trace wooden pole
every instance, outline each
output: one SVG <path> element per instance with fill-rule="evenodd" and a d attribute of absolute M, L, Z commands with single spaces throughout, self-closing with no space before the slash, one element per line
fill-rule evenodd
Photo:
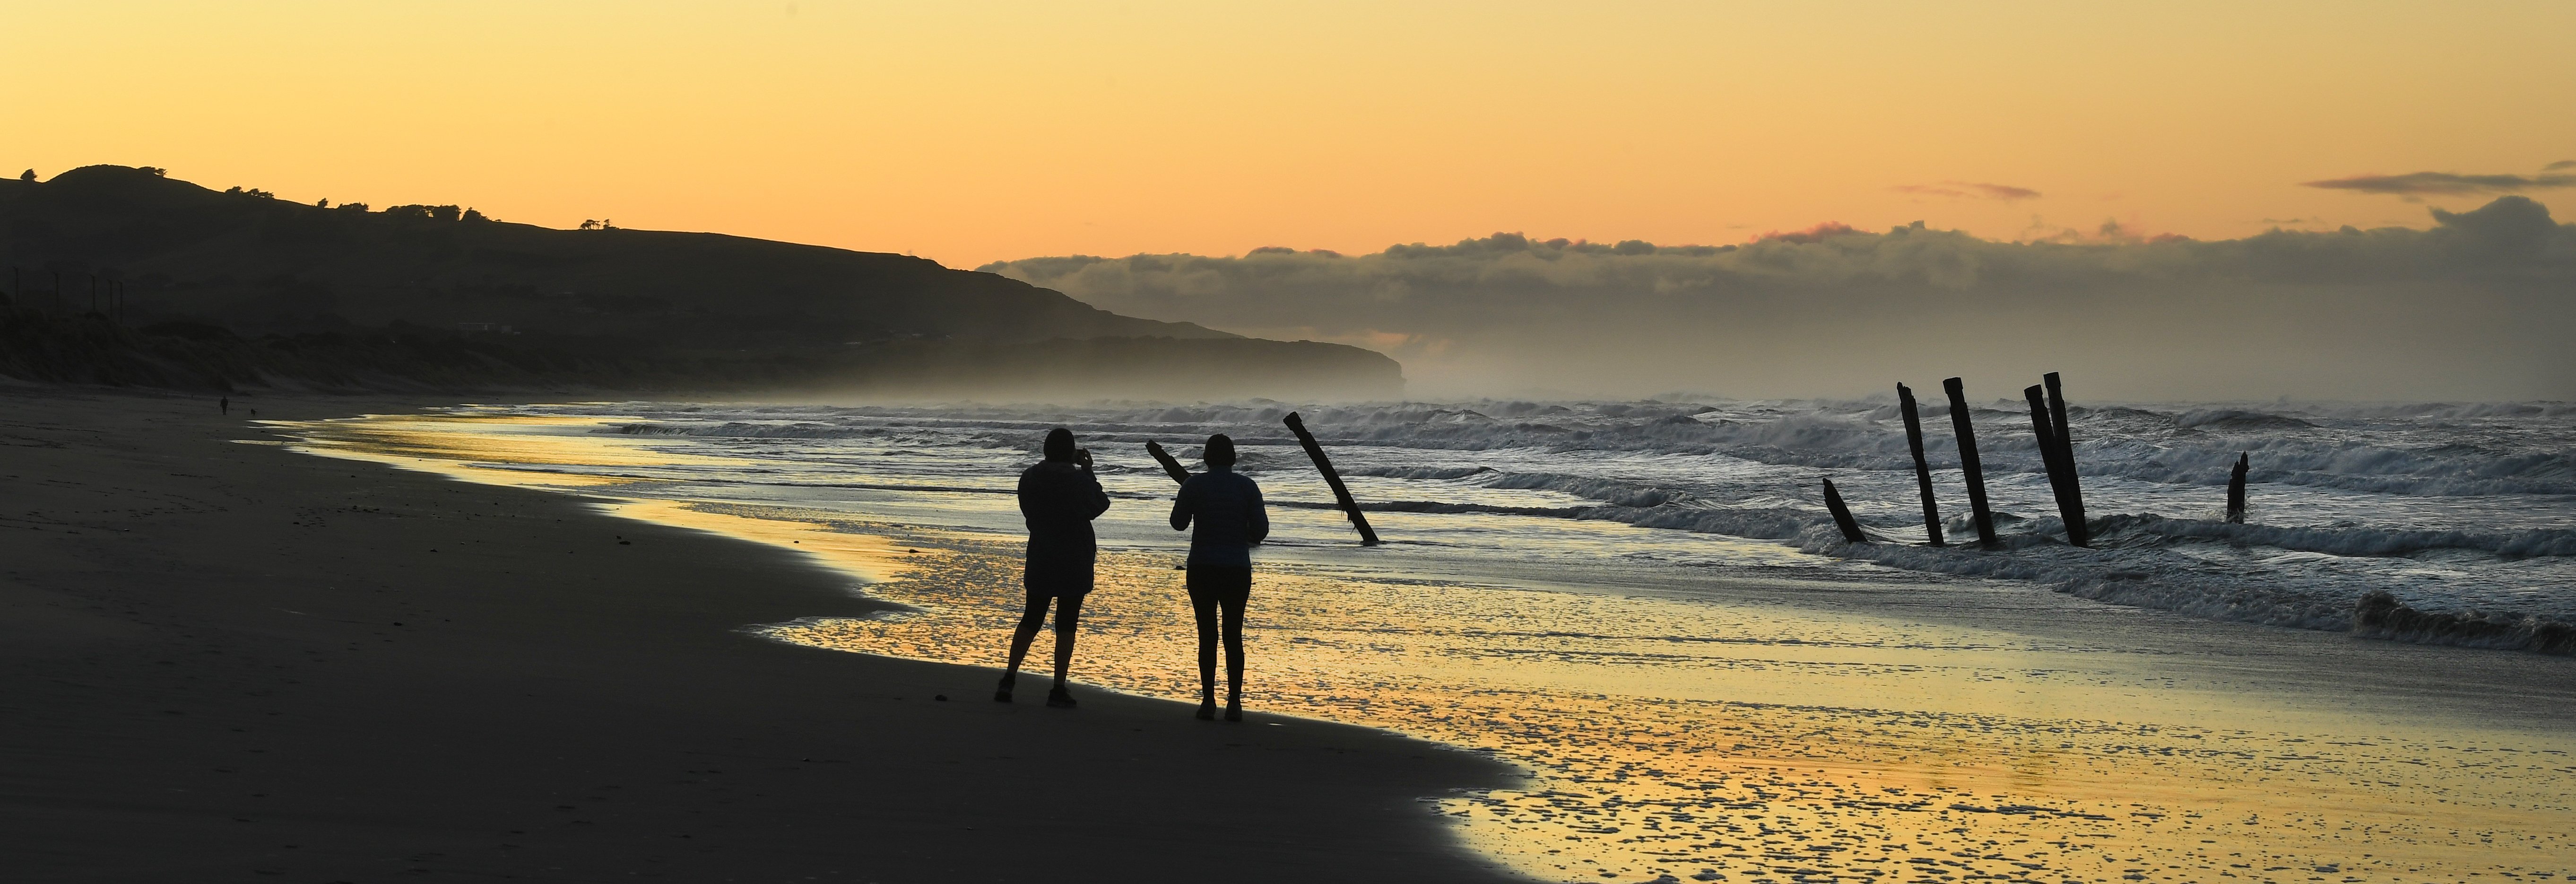
<path fill-rule="evenodd" d="M 2077 546 L 2086 546 L 2088 541 L 2081 518 L 2080 511 L 2071 506 L 2066 481 L 2069 464 L 2058 443 L 2059 437 L 2041 386 L 2033 385 L 2024 390 L 2029 405 L 2034 433 L 2051 487 L 2053 497 L 2065 523 L 2069 542 Z"/>
<path fill-rule="evenodd" d="M 2048 372 L 2043 375 L 2043 383 L 2046 392 L 2053 425 L 2056 429 L 2057 435 L 2056 440 L 2063 450 L 2071 450 L 2071 433 L 2068 424 L 2067 410 L 2062 391 L 2060 374 L 2056 372 Z"/>
<path fill-rule="evenodd" d="M 1982 475 L 1981 463 L 1976 450 L 1972 426 L 1961 377 L 1944 380 L 1944 388 L 1950 402 L 1953 421 L 1972 510 L 1972 518 L 1982 545 L 1993 546 L 1997 541 Z"/>
<path fill-rule="evenodd" d="M 1338 503 L 1361 535 L 1363 545 L 1377 545 L 1381 542 L 1320 445 L 1306 429 L 1299 414 L 1291 411 L 1282 421 L 1299 440 L 1334 494 Z"/>
<path fill-rule="evenodd" d="M 1900 383 L 1897 388 L 1900 399 L 1901 410 L 1918 481 L 1929 545 L 1935 547 L 1945 546 L 1937 505 L 1933 490 L 1931 475 L 1925 455 L 1923 437 L 1917 403 L 1910 388 Z"/>
<path fill-rule="evenodd" d="M 1147 451 L 1162 467 L 1166 473 L 1178 483 L 1186 483 L 1191 475 L 1177 460 L 1155 441 L 1148 441 L 1145 446 Z"/>
<path fill-rule="evenodd" d="M 2082 531 L 2082 540 L 2074 540 L 2075 534 L 2069 534 L 2075 545 L 2089 547 L 2089 523 L 2083 498 L 2080 478 L 2072 448 L 2071 429 L 2059 373 L 2049 372 L 2043 376 L 2056 436 L 2056 447 L 2060 462 L 2064 468 L 2064 490 L 2067 504 L 2072 508 L 2072 517 L 2068 524 Z"/>
<path fill-rule="evenodd" d="M 2240 458 L 2231 471 L 2227 495 L 2227 508 L 2226 521 L 2233 523 L 2243 523 L 2246 515 L 2246 483 L 2249 466 L 2248 454 L 2240 452 Z"/>
<path fill-rule="evenodd" d="M 1864 543 L 1868 542 L 1831 480 L 1822 480 L 1824 501 L 1846 541 L 1853 543 Z"/>

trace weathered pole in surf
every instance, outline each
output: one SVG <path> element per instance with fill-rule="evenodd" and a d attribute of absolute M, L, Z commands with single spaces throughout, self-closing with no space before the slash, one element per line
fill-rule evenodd
<path fill-rule="evenodd" d="M 1823 479 L 1822 483 L 1824 500 L 1832 516 L 1846 541 L 1852 543 L 1864 543 L 1868 541 L 1830 479 Z"/>
<path fill-rule="evenodd" d="M 2071 430 L 2059 372 L 2047 372 L 2043 378 L 2056 435 L 2056 446 L 2060 461 L 2065 469 L 2064 489 L 2067 503 L 2072 507 L 2071 525 L 2080 527 L 2085 538 L 2075 543 L 2080 546 L 2089 546 L 2089 524 L 2087 520 L 2080 479 L 2072 447 Z"/>
<path fill-rule="evenodd" d="M 1334 494 L 1339 505 L 1361 535 L 1363 545 L 1377 545 L 1381 542 L 1348 489 L 1319 444 L 1308 431 L 1298 413 L 1292 411 L 1282 420 L 1298 439 Z"/>
<path fill-rule="evenodd" d="M 1925 525 L 1930 546 L 1941 547 L 1945 545 L 1925 450 L 1917 403 L 1910 388 L 1900 383 L 1897 387 L 1900 399 L 1901 411 L 1915 468 L 1922 504 Z"/>
<path fill-rule="evenodd" d="M 2227 508 L 2226 521 L 2232 523 L 2241 523 L 2245 521 L 2246 511 L 2246 484 L 2249 467 L 2248 453 L 2240 453 L 2240 458 L 2231 471 L 2227 495 Z"/>
<path fill-rule="evenodd" d="M 2089 541 L 2079 506 L 2072 503 L 2067 481 L 2071 473 L 2071 459 L 2060 443 L 2060 436 L 2045 398 L 2042 386 L 2033 385 L 2024 390 L 2030 408 L 2034 433 L 2043 461 L 2054 499 L 2066 528 L 2069 542 L 2077 546 L 2089 546 Z"/>
<path fill-rule="evenodd" d="M 1178 483 L 1185 484 L 1191 475 L 1184 467 L 1157 442 L 1149 440 L 1145 445 L 1147 451 L 1162 467 L 1166 473 Z"/>
<path fill-rule="evenodd" d="M 1948 397 L 1972 511 L 1972 519 L 1982 545 L 1991 547 L 1997 543 L 1979 459 L 1976 449 L 1971 421 L 1961 378 L 1953 377 L 1943 382 Z"/>

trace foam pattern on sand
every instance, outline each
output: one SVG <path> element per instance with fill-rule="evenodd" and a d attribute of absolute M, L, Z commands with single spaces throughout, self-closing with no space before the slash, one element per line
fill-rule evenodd
<path fill-rule="evenodd" d="M 2560 403 L 2369 405 L 2131 405 L 2071 408 L 2073 435 L 2096 542 L 2091 550 L 2067 546 L 2025 411 L 2014 401 L 1971 406 L 2002 543 L 1992 551 L 1954 545 L 1972 534 L 1946 402 L 1924 401 L 1927 449 L 1951 547 L 1926 548 L 1910 453 L 1892 401 L 1483 402 L 1304 405 L 1280 403 L 902 407 L 609 405 L 556 407 L 557 414 L 598 416 L 593 431 L 763 461 L 765 472 L 688 478 L 766 484 L 1007 491 L 997 476 L 1047 428 L 1069 425 L 1100 455 L 1115 492 L 1158 494 L 1161 472 L 1136 449 L 1157 439 L 1188 460 L 1207 433 L 1229 432 L 1243 448 L 1242 469 L 1265 481 L 1281 505 L 1321 509 L 1331 501 L 1279 419 L 1300 410 L 1369 511 L 1421 516 L 1399 540 L 1437 543 L 1511 522 L 1515 531 L 1548 533 L 1550 522 L 1609 522 L 1647 529 L 1779 542 L 1832 571 L 1833 562 L 1999 581 L 2205 616 L 2311 629 L 2352 630 L 2365 595 L 2383 590 L 2411 610 L 2465 621 L 2530 623 L 2517 631 L 2362 629 L 2388 638 L 2565 652 L 2543 636 L 2576 619 L 2576 406 Z M 1820 503 L 1817 479 L 1833 478 L 1875 544 L 1844 544 Z M 2223 484 L 2238 453 L 2250 455 L 2253 512 L 2245 525 L 2223 521 Z M 1731 563 L 1641 537 L 1616 554 L 1721 569 Z"/>
<path fill-rule="evenodd" d="M 2566 652 L 2554 643 L 2518 640 L 2576 620 L 2576 405 L 2543 403 L 2334 406 L 2075 406 L 2071 420 L 2096 542 L 2090 551 L 2065 545 L 2026 414 L 2003 402 L 1971 409 L 2004 543 L 1996 550 L 1927 547 L 1898 409 L 1891 402 L 1488 402 L 1299 407 L 1283 403 L 1058 407 L 839 408 L 821 407 L 650 409 L 651 420 L 613 423 L 599 431 L 739 446 L 759 440 L 954 445 L 1023 450 L 1043 428 L 1067 424 L 1105 453 L 1158 438 L 1189 454 L 1188 440 L 1228 431 L 1246 448 L 1244 469 L 1284 487 L 1283 503 L 1323 506 L 1330 496 L 1302 487 L 1308 467 L 1278 420 L 1295 409 L 1328 445 L 1370 511 L 1589 521 L 1783 542 L 1808 554 L 1912 571 L 2021 582 L 2098 599 L 2220 618 L 2316 629 L 2351 630 L 2363 596 L 2377 589 L 2418 611 L 2484 622 L 2529 622 L 2531 628 L 2467 638 L 2448 630 L 2364 630 L 2394 638 Z M 1926 441 L 1950 538 L 1972 537 L 1946 403 L 1925 402 Z M 1843 544 L 1817 498 L 1816 478 L 1834 478 L 1877 544 Z M 2240 452 L 2250 455 L 2253 519 L 2237 525 L 2219 518 L 2228 467 Z"/>

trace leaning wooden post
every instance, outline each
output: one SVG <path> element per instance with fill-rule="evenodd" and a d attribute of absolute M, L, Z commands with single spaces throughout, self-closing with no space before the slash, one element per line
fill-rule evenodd
<path fill-rule="evenodd" d="M 2089 524 L 2087 520 L 2080 479 L 2072 447 L 2070 423 L 2058 372 L 2049 372 L 2043 376 L 2056 436 L 2055 442 L 2060 462 L 2064 468 L 2064 493 L 2073 513 L 2069 525 L 2080 526 L 2085 538 L 2075 543 L 2080 546 L 2089 546 Z"/>
<path fill-rule="evenodd" d="M 1949 401 L 1965 479 L 1969 493 L 1973 520 L 1981 545 L 1992 546 L 1997 543 L 1969 414 L 1961 378 L 1954 377 L 1943 381 Z"/>
<path fill-rule="evenodd" d="M 1929 545 L 1935 547 L 1945 546 L 1944 538 L 1932 485 L 1931 473 L 1926 459 L 1917 403 L 1910 389 L 1900 383 L 1897 388 L 1900 399 L 1901 410 L 1918 481 Z"/>
<path fill-rule="evenodd" d="M 2249 467 L 2248 455 L 2240 452 L 2240 458 L 2231 471 L 2227 495 L 2227 508 L 2226 521 L 2233 523 L 2243 523 L 2246 515 L 2246 483 Z"/>
<path fill-rule="evenodd" d="M 1330 462 L 1322 448 L 1305 427 L 1299 414 L 1291 411 L 1284 419 L 1285 424 L 1299 440 L 1334 494 L 1338 503 L 1361 535 L 1363 545 L 1377 545 L 1381 542 L 1367 521 L 1359 506 Z"/>
<path fill-rule="evenodd" d="M 2066 527 L 2069 543 L 2078 546 L 2088 546 L 2088 539 L 2080 510 L 2071 503 L 2067 480 L 2071 465 L 2065 451 L 2059 446 L 2059 434 L 2055 426 L 2041 386 L 2033 385 L 2024 390 L 2029 405 L 2034 433 L 2051 487 L 2053 497 Z"/>
<path fill-rule="evenodd" d="M 1864 543 L 1868 542 L 1831 480 L 1826 478 L 1822 481 L 1824 501 L 1846 541 L 1853 543 Z"/>
<path fill-rule="evenodd" d="M 1145 446 L 1148 452 L 1177 483 L 1186 483 L 1191 475 L 1179 462 L 1155 441 L 1149 440 Z"/>

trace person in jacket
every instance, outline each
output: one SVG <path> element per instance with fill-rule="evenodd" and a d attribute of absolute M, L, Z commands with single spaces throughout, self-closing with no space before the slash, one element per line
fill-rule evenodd
<path fill-rule="evenodd" d="M 1260 490 L 1254 481 L 1231 470 L 1237 459 L 1234 445 L 1229 436 L 1220 433 L 1209 438 L 1202 453 L 1207 472 L 1188 478 L 1179 491 L 1169 520 L 1174 530 L 1193 530 L 1185 580 L 1197 623 L 1199 668 L 1202 679 L 1202 703 L 1195 716 L 1203 720 L 1215 718 L 1214 679 L 1215 649 L 1221 634 L 1227 660 L 1228 698 L 1224 716 L 1227 721 L 1240 721 L 1244 660 L 1241 629 L 1251 583 L 1250 546 L 1265 540 L 1269 527 Z"/>
<path fill-rule="evenodd" d="M 1024 569 L 1025 611 L 1015 631 L 1006 670 L 998 685 L 994 700 L 1011 703 L 1016 675 L 1052 601 L 1056 608 L 1053 686 L 1045 705 L 1067 709 L 1077 705 L 1066 687 L 1082 599 L 1092 589 L 1096 542 L 1090 521 L 1104 513 L 1111 503 L 1092 471 L 1090 452 L 1076 447 L 1071 431 L 1060 427 L 1049 432 L 1043 443 L 1044 460 L 1021 473 L 1016 495 L 1029 532 Z"/>

